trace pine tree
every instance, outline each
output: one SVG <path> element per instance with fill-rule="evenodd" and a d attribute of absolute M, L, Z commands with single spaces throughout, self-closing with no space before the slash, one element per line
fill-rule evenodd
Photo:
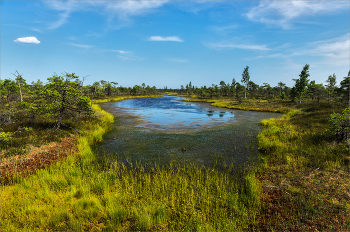
<path fill-rule="evenodd" d="M 305 91 L 307 86 L 308 86 L 309 79 L 306 79 L 310 76 L 308 72 L 309 66 L 309 64 L 306 64 L 303 68 L 300 75 L 298 76 L 301 78 L 297 79 L 292 79 L 296 81 L 296 82 L 293 88 L 294 89 L 293 91 L 299 99 L 299 103 L 301 103 L 301 100 Z"/>
<path fill-rule="evenodd" d="M 245 100 L 247 99 L 246 96 L 246 91 L 248 87 L 248 84 L 250 80 L 250 77 L 248 69 L 249 69 L 249 65 L 248 67 L 247 65 L 243 72 L 242 77 L 242 78 L 241 82 L 245 84 L 245 91 L 244 89 L 245 96 Z"/>
<path fill-rule="evenodd" d="M 336 82 L 336 76 L 334 73 L 332 77 L 331 74 L 326 81 L 327 82 L 329 83 L 326 86 L 328 94 L 328 102 L 330 102 L 330 99 L 333 94 L 335 88 Z"/>
<path fill-rule="evenodd" d="M 66 73 L 64 77 L 55 75 L 49 78 L 48 79 L 49 83 L 45 86 L 43 91 L 41 92 L 41 96 L 46 100 L 45 104 L 39 109 L 43 112 L 48 116 L 52 116 L 57 117 L 56 129 L 59 129 L 62 123 L 63 116 L 70 117 L 75 117 L 80 110 L 84 111 L 89 114 L 93 112 L 89 104 L 89 98 L 84 96 L 80 96 L 81 91 L 80 88 L 80 83 L 77 76 L 73 72 L 72 74 Z"/>

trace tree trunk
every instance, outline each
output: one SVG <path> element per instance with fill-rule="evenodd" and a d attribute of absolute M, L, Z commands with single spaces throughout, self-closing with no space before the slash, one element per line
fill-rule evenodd
<path fill-rule="evenodd" d="M 17 81 L 18 83 L 20 94 L 20 100 L 22 103 L 23 99 L 21 89 L 20 81 L 19 80 Z"/>
<path fill-rule="evenodd" d="M 21 88 L 20 81 L 22 78 L 20 74 L 18 72 L 17 70 L 15 74 L 13 74 L 16 78 L 20 93 L 20 100 L 22 103 L 23 100 Z"/>
<path fill-rule="evenodd" d="M 81 91 L 80 96 L 84 95 L 83 94 L 83 86 L 85 77 L 83 77 L 82 86 L 81 84 L 81 89 L 82 93 Z M 82 116 L 81 115 L 81 111 L 82 111 L 80 108 L 78 117 Z"/>
<path fill-rule="evenodd" d="M 60 127 L 61 123 L 64 110 L 65 109 L 61 109 L 60 111 L 59 118 L 58 119 L 56 128 L 57 130 L 61 128 Z"/>
<path fill-rule="evenodd" d="M 349 80 L 348 87 L 348 108 L 350 108 L 350 82 Z"/>
<path fill-rule="evenodd" d="M 12 96 L 8 95 L 7 94 L 8 104 L 9 104 L 8 109 L 9 110 L 8 117 L 8 122 L 10 125 L 11 121 L 11 112 L 10 97 Z"/>
<path fill-rule="evenodd" d="M 8 123 L 11 124 L 11 112 L 9 110 L 8 117 Z"/>
<path fill-rule="evenodd" d="M 96 91 L 96 87 L 95 85 L 95 90 L 93 94 L 91 102 L 91 106 L 89 107 L 92 107 L 93 101 Z"/>

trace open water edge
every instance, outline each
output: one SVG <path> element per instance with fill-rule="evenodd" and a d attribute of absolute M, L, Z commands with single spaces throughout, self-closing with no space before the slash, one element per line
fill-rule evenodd
<path fill-rule="evenodd" d="M 151 113 L 155 111 L 150 110 L 149 118 L 147 115 L 147 106 L 137 113 L 134 108 L 130 107 L 136 99 L 132 99 L 121 102 L 111 102 L 100 104 L 103 109 L 114 115 L 115 121 L 112 126 L 111 131 L 105 134 L 102 142 L 97 144 L 92 147 L 93 151 L 105 165 L 116 161 L 127 166 L 134 166 L 141 163 L 144 167 L 151 167 L 157 165 L 163 166 L 171 163 L 178 164 L 192 164 L 208 166 L 225 167 L 231 165 L 236 167 L 237 171 L 241 170 L 257 161 L 258 153 L 256 138 L 259 132 L 263 129 L 259 124 L 260 120 L 281 117 L 282 114 L 265 112 L 245 111 L 226 109 L 211 106 L 210 103 L 179 102 L 182 108 L 182 104 L 186 104 L 190 108 L 199 108 L 201 113 L 206 112 L 208 117 L 215 115 L 229 115 L 226 120 L 221 120 L 223 116 L 211 123 L 206 120 L 192 120 L 192 124 L 188 124 L 188 121 L 183 123 L 159 124 L 153 122 L 157 120 Z M 137 104 L 146 104 L 138 99 L 137 99 Z M 172 117 L 177 117 L 175 112 Z"/>

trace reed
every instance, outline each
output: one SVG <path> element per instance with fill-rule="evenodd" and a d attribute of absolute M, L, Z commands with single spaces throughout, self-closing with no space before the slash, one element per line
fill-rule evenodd
<path fill-rule="evenodd" d="M 251 100 L 239 102 L 227 99 L 219 99 L 209 100 L 192 98 L 183 100 L 190 101 L 211 102 L 213 106 L 236 109 L 277 112 L 286 113 L 281 118 L 264 120 L 260 124 L 266 128 L 258 135 L 257 140 L 261 161 L 256 172 L 255 184 L 261 187 L 260 201 L 261 207 L 256 219 L 254 230 L 269 231 L 302 230 L 301 231 L 319 230 L 346 231 L 350 230 L 350 219 L 348 215 L 350 208 L 350 184 L 349 164 L 350 160 L 347 142 L 337 142 L 334 135 L 328 132 L 328 123 L 330 116 L 333 112 L 341 113 L 344 109 L 335 107 L 326 102 L 321 102 L 320 107 L 310 100 L 300 104 L 296 104 L 286 101 L 273 101 Z"/>
<path fill-rule="evenodd" d="M 350 211 L 349 174 L 347 170 L 349 163 L 347 147 L 345 143 L 337 143 L 332 136 L 326 132 L 329 115 L 335 110 L 331 108 L 299 107 L 286 106 L 288 113 L 278 119 L 263 120 L 260 124 L 266 128 L 258 136 L 258 146 L 261 153 L 260 164 L 250 168 L 240 175 L 231 175 L 237 171 L 232 165 L 220 166 L 201 166 L 185 163 L 172 163 L 168 165 L 145 166 L 135 163 L 110 162 L 105 160 L 99 163 L 90 148 L 90 144 L 101 140 L 113 121 L 113 116 L 104 111 L 97 105 L 93 105 L 97 117 L 80 121 L 82 133 L 81 137 L 76 137 L 76 151 L 43 167 L 30 175 L 14 175 L 9 183 L 1 185 L 1 230 L 6 231 L 21 231 L 44 230 L 73 231 L 90 230 L 94 231 L 179 230 L 224 231 L 261 230 L 350 230 L 348 212 Z M 221 107 L 232 106 L 229 102 L 217 101 L 215 105 Z M 254 102 L 244 107 L 261 109 L 269 107 L 255 107 L 261 103 Z M 48 143 L 50 154 L 61 149 Z M 269 109 L 277 109 L 274 104 Z"/>
<path fill-rule="evenodd" d="M 300 230 L 304 231 L 319 230 L 346 231 L 350 229 L 350 221 L 348 215 L 350 208 L 349 201 L 350 197 L 349 188 L 349 153 L 346 142 L 336 142 L 334 135 L 327 132 L 329 116 L 335 109 L 310 107 L 302 110 L 293 110 L 279 119 L 264 120 L 260 123 L 267 128 L 257 136 L 258 146 L 261 153 L 262 167 L 257 173 L 257 182 L 262 186 L 261 203 L 261 213 L 257 219 L 260 230 Z"/>
<path fill-rule="evenodd" d="M 228 166 L 223 170 L 213 166 L 207 167 L 188 164 L 172 164 L 168 166 L 156 166 L 149 167 L 115 162 L 106 169 L 106 165 L 100 166 L 90 148 L 92 142 L 101 140 L 103 135 L 108 129 L 114 118 L 95 104 L 94 109 L 98 115 L 98 120 L 84 122 L 84 131 L 77 141 L 77 152 L 38 171 L 34 174 L 26 177 L 18 176 L 10 183 L 6 185 L 1 184 L 1 222 L 3 231 L 57 230 L 61 231 L 72 230 L 76 231 L 87 230 L 99 231 L 142 230 L 233 230 L 238 231 L 247 230 L 255 224 L 260 205 L 260 187 L 255 183 L 254 171 L 246 172 L 242 179 L 237 179 L 231 173 L 235 171 L 233 166 Z"/>
<path fill-rule="evenodd" d="M 268 102 L 267 100 L 254 100 L 254 99 L 246 101 L 240 102 L 235 100 L 225 99 L 214 99 L 210 100 L 206 99 L 188 98 L 184 99 L 183 100 L 183 101 L 194 102 L 205 102 L 212 103 L 211 105 L 216 107 L 234 109 L 238 110 L 255 111 L 267 112 L 286 113 L 290 111 L 295 106 L 286 101 L 285 102 L 279 101 L 272 101 Z"/>

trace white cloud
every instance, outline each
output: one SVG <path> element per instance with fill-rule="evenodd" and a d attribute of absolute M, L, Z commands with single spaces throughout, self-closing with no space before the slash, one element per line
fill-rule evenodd
<path fill-rule="evenodd" d="M 94 46 L 88 45 L 79 44 L 73 43 L 69 43 L 69 45 L 81 48 L 85 48 L 86 49 L 91 48 Z"/>
<path fill-rule="evenodd" d="M 318 14 L 338 13 L 341 10 L 348 10 L 350 4 L 346 1 L 321 1 L 317 2 L 309 1 L 260 1 L 259 5 L 251 9 L 246 15 L 250 20 L 263 23 L 270 25 L 281 27 L 284 29 L 288 29 L 292 27 L 292 23 L 293 19 L 300 17 L 307 16 L 312 16 Z"/>
<path fill-rule="evenodd" d="M 259 45 L 247 44 L 243 44 L 225 43 L 212 43 L 207 45 L 211 48 L 217 49 L 224 48 L 236 48 L 240 49 L 255 50 L 272 50 L 266 47 L 268 46 L 264 45 Z"/>
<path fill-rule="evenodd" d="M 35 37 L 21 37 L 23 38 L 18 38 L 15 40 L 14 41 L 14 42 L 23 43 L 29 43 L 38 44 L 41 42 Z"/>
<path fill-rule="evenodd" d="M 152 36 L 148 39 L 151 41 L 170 41 L 179 42 L 183 42 L 183 40 L 176 36 L 163 37 L 161 36 Z"/>

